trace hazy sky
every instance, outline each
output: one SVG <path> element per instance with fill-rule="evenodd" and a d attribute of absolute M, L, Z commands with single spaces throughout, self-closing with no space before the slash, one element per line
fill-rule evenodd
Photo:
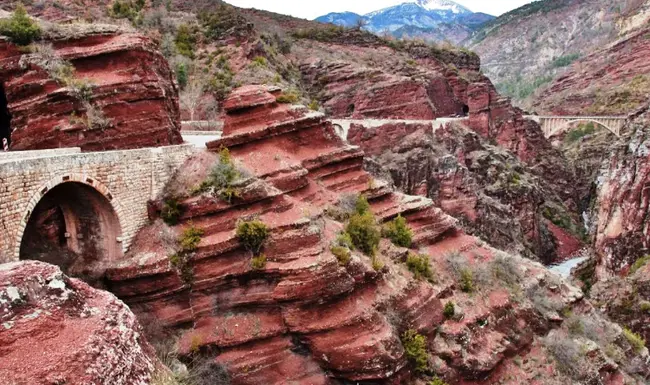
<path fill-rule="evenodd" d="M 225 0 L 229 3 L 241 7 L 262 9 L 307 19 L 312 19 L 330 12 L 339 12 L 348 11 L 363 14 L 373 11 L 405 2 L 405 0 L 327 0 L 323 1 L 305 0 Z M 454 0 L 458 3 L 468 8 L 474 12 L 483 12 L 497 16 L 530 2 L 532 0 Z"/>

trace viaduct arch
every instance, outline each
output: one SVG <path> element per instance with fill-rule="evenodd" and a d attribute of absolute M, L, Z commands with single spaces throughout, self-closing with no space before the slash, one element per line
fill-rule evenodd
<path fill-rule="evenodd" d="M 37 244 L 30 241 L 30 233 L 37 227 L 60 246 L 86 259 L 100 256 L 103 261 L 118 259 L 127 252 L 138 231 L 149 222 L 148 202 L 160 196 L 166 184 L 178 168 L 194 151 L 194 147 L 190 144 L 175 146 L 89 153 L 81 153 L 79 148 L 34 151 L 0 152 L 0 263 L 10 262 L 25 258 L 33 258 L 29 254 Z"/>
<path fill-rule="evenodd" d="M 573 123 L 584 122 L 592 122 L 605 128 L 618 137 L 620 136 L 628 117 L 622 116 L 539 116 L 531 115 L 529 116 L 525 116 L 525 118 L 536 121 L 541 127 L 546 138 L 548 138 L 568 131 Z"/>

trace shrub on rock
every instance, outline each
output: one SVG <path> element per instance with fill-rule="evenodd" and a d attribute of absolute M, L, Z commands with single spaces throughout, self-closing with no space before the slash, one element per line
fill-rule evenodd
<path fill-rule="evenodd" d="M 237 225 L 236 234 L 237 237 L 247 250 L 249 250 L 254 256 L 258 256 L 269 235 L 268 227 L 262 222 L 258 220 L 254 220 L 252 221 L 242 221 Z"/>
<path fill-rule="evenodd" d="M 385 225 L 382 231 L 382 235 L 390 240 L 397 246 L 409 248 L 412 243 L 412 232 L 408 226 L 405 218 L 400 215 L 398 215 L 394 220 Z"/>
<path fill-rule="evenodd" d="M 407 259 L 406 264 L 408 268 L 414 275 L 416 279 L 425 279 L 431 282 L 435 280 L 434 274 L 430 262 L 428 255 L 417 255 L 413 253 L 409 253 Z"/>
<path fill-rule="evenodd" d="M 410 329 L 403 333 L 401 341 L 404 347 L 407 358 L 414 367 L 416 371 L 422 373 L 427 371 L 429 367 L 429 355 L 427 351 L 427 341 L 426 337 L 418 333 L 414 330 Z"/>
<path fill-rule="evenodd" d="M 38 23 L 30 18 L 22 4 L 18 4 L 11 18 L 3 20 L 0 20 L 0 35 L 6 36 L 14 43 L 21 46 L 26 46 L 37 40 L 41 37 L 42 31 Z"/>
<path fill-rule="evenodd" d="M 354 214 L 350 219 L 346 227 L 346 232 L 350 237 L 355 248 L 370 256 L 375 255 L 377 249 L 381 238 L 379 228 L 373 215 L 370 211 L 366 211 L 361 214 L 359 213 Z"/>

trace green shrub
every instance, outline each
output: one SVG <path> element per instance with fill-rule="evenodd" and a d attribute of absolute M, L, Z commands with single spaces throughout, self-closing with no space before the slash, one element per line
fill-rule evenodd
<path fill-rule="evenodd" d="M 19 3 L 12 15 L 9 19 L 0 20 L 0 34 L 8 37 L 10 41 L 20 46 L 26 46 L 37 40 L 41 37 L 42 31 L 39 25 L 29 17 L 23 5 Z"/>
<path fill-rule="evenodd" d="M 192 59 L 195 57 L 195 49 L 197 41 L 197 35 L 198 33 L 195 28 L 190 27 L 188 24 L 181 24 L 178 28 L 175 38 L 175 42 L 176 48 L 179 54 L 188 57 Z"/>
<path fill-rule="evenodd" d="M 552 66 L 553 68 L 557 68 L 566 67 L 570 65 L 574 62 L 579 59 L 580 55 L 581 54 L 574 53 L 576 54 L 572 54 L 561 56 L 552 61 Z"/>
<path fill-rule="evenodd" d="M 416 279 L 425 279 L 431 282 L 435 280 L 434 274 L 432 269 L 428 255 L 417 255 L 413 253 L 409 253 L 407 259 L 406 264 L 408 268 L 414 275 Z"/>
<path fill-rule="evenodd" d="M 268 63 L 267 59 L 265 57 L 261 56 L 257 56 L 252 60 L 251 65 L 253 67 L 267 67 Z"/>
<path fill-rule="evenodd" d="M 564 138 L 564 142 L 567 144 L 573 143 L 586 136 L 592 134 L 597 131 L 595 125 L 592 121 L 586 124 L 582 124 L 578 127 L 574 129 L 569 131 Z"/>
<path fill-rule="evenodd" d="M 308 108 L 311 110 L 315 111 L 319 111 L 320 107 L 318 101 L 314 99 L 309 103 Z"/>
<path fill-rule="evenodd" d="M 385 266 L 385 264 L 375 255 L 373 255 L 371 260 L 373 269 L 376 271 L 381 271 Z"/>
<path fill-rule="evenodd" d="M 363 214 L 370 211 L 370 206 L 366 197 L 362 195 L 359 195 L 355 203 L 355 209 L 358 214 Z"/>
<path fill-rule="evenodd" d="M 640 310 L 643 312 L 650 312 L 650 302 L 646 301 L 642 301 L 639 306 Z"/>
<path fill-rule="evenodd" d="M 229 151 L 227 148 L 223 148 L 219 154 L 219 161 L 212 169 L 206 181 L 204 181 L 196 191 L 199 192 L 204 192 L 212 189 L 214 194 L 218 196 L 226 202 L 231 203 L 234 199 L 239 197 L 239 190 L 233 186 L 233 183 L 241 177 L 241 173 L 236 167 L 233 162 Z"/>
<path fill-rule="evenodd" d="M 185 229 L 179 240 L 181 251 L 186 253 L 195 251 L 198 247 L 199 243 L 201 242 L 201 238 L 204 233 L 203 229 L 196 228 L 193 226 L 188 227 L 190 228 Z"/>
<path fill-rule="evenodd" d="M 117 19 L 123 19 L 125 18 L 133 21 L 136 19 L 138 11 L 137 7 L 133 5 L 133 3 L 129 1 L 115 0 L 112 5 L 109 12 L 110 16 Z"/>
<path fill-rule="evenodd" d="M 267 261 L 267 257 L 263 254 L 258 255 L 260 256 L 256 256 L 251 259 L 251 267 L 255 270 L 261 270 L 265 268 Z"/>
<path fill-rule="evenodd" d="M 354 246 L 352 240 L 350 236 L 347 232 L 342 232 L 337 236 L 336 243 L 340 246 L 345 247 L 351 250 L 355 247 Z"/>
<path fill-rule="evenodd" d="M 470 293 L 474 291 L 475 290 L 474 283 L 474 275 L 473 273 L 470 269 L 464 268 L 460 270 L 460 287 L 463 292 Z"/>
<path fill-rule="evenodd" d="M 165 200 L 164 204 L 161 210 L 161 217 L 165 223 L 172 226 L 178 224 L 179 219 L 182 214 L 182 207 L 176 198 L 171 197 Z"/>
<path fill-rule="evenodd" d="M 623 330 L 623 334 L 633 348 L 638 354 L 645 346 L 646 342 L 639 334 L 635 333 L 626 327 L 624 327 Z"/>
<path fill-rule="evenodd" d="M 262 222 L 258 220 L 254 220 L 252 221 L 242 221 L 238 223 L 236 231 L 236 236 L 244 246 L 248 250 L 255 256 L 259 255 L 262 248 L 269 236 L 269 231 L 266 225 Z"/>
<path fill-rule="evenodd" d="M 640 269 L 646 265 L 650 262 L 650 255 L 647 255 L 643 257 L 638 259 L 637 259 L 631 267 L 629 272 L 629 276 L 634 274 Z"/>
<path fill-rule="evenodd" d="M 422 373 L 427 371 L 429 367 L 429 355 L 427 351 L 427 340 L 425 336 L 421 335 L 414 330 L 407 330 L 402 336 L 401 341 L 404 347 L 407 358 L 411 364 L 415 367 L 416 372 Z"/>
<path fill-rule="evenodd" d="M 455 315 L 455 304 L 452 302 L 450 301 L 446 303 L 443 310 L 443 315 L 446 317 L 444 318 L 450 319 L 454 317 Z"/>
<path fill-rule="evenodd" d="M 344 266 L 348 265 L 351 259 L 351 253 L 349 249 L 345 247 L 339 246 L 331 246 L 330 250 L 334 256 L 338 259 L 340 266 Z"/>
<path fill-rule="evenodd" d="M 432 381 L 430 381 L 428 385 L 449 385 L 448 383 L 438 377 L 434 377 Z"/>
<path fill-rule="evenodd" d="M 289 104 L 293 104 L 297 103 L 299 99 L 298 95 L 294 92 L 284 92 L 276 98 L 277 103 Z"/>
<path fill-rule="evenodd" d="M 381 237 L 380 231 L 374 216 L 369 210 L 361 214 L 359 213 L 354 214 L 350 219 L 346 227 L 346 231 L 349 235 L 355 248 L 370 256 L 374 256 L 378 247 Z"/>
<path fill-rule="evenodd" d="M 189 77 L 187 67 L 188 66 L 184 63 L 178 63 L 175 68 L 175 72 L 178 83 L 181 90 L 185 89 L 188 83 Z"/>
<path fill-rule="evenodd" d="M 385 225 L 382 231 L 383 236 L 390 239 L 392 243 L 398 246 L 407 248 L 411 246 L 413 234 L 409 227 L 407 225 L 406 219 L 399 214 L 394 220 Z"/>

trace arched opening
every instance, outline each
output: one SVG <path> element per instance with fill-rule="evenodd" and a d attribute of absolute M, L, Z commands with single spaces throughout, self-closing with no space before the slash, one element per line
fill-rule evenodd
<path fill-rule="evenodd" d="M 468 116 L 470 111 L 469 106 L 465 104 L 463 106 L 462 113 L 463 111 L 463 116 Z"/>
<path fill-rule="evenodd" d="M 1 146 L 3 141 L 1 140 L 5 137 L 10 145 L 11 142 L 11 116 L 8 109 L 8 103 L 4 89 L 4 85 L 0 81 L 0 151 L 2 150 Z"/>
<path fill-rule="evenodd" d="M 38 260 L 60 266 L 66 274 L 83 279 L 92 284 L 99 285 L 108 263 L 122 257 L 122 251 L 118 238 L 121 234 L 119 220 L 108 198 L 90 186 L 82 183 L 68 182 L 56 186 L 45 193 L 30 215 L 21 243 L 20 252 L 20 259 Z"/>

